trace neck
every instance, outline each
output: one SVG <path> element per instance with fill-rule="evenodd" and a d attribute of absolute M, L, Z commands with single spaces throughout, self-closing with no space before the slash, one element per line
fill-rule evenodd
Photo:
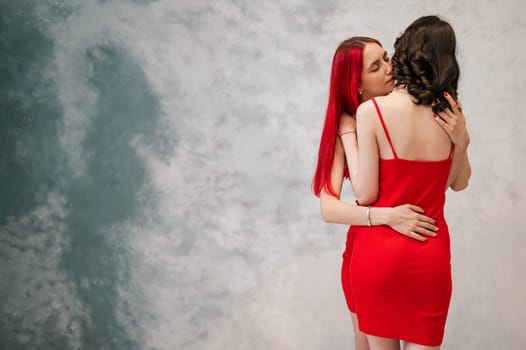
<path fill-rule="evenodd" d="M 407 93 L 408 92 L 407 90 L 407 86 L 405 85 L 401 85 L 394 87 L 393 91 L 398 91 Z"/>

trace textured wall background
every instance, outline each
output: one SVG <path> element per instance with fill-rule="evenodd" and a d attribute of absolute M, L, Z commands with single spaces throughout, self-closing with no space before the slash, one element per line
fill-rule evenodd
<path fill-rule="evenodd" d="M 327 97 L 331 58 L 338 43 L 351 35 L 377 36 L 391 53 L 395 37 L 418 16 L 437 13 L 451 22 L 457 34 L 462 75 L 460 94 L 471 132 L 472 182 L 465 192 L 448 194 L 447 215 L 452 233 L 454 292 L 444 349 L 525 349 L 526 339 L 523 322 L 526 317 L 526 256 L 523 218 L 525 210 L 526 130 L 526 58 L 523 42 L 526 34 L 525 3 L 517 0 L 495 2 L 419 1 L 282 1 L 250 2 L 236 1 L 0 0 L 0 349 L 286 349 L 352 349 L 351 324 L 340 288 L 339 271 L 346 226 L 322 224 L 317 200 L 309 190 Z"/>

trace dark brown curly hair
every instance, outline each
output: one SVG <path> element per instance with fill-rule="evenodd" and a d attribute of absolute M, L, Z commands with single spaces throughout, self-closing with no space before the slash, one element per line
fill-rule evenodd
<path fill-rule="evenodd" d="M 413 22 L 396 40 L 394 46 L 395 50 L 392 60 L 394 77 L 396 81 L 395 86 L 404 86 L 415 99 L 415 103 L 427 106 L 432 106 L 433 112 L 437 113 L 447 108 L 449 104 L 443 95 L 445 91 L 457 100 L 457 88 L 460 71 L 456 56 L 456 40 L 454 31 L 450 24 L 436 16 L 424 16 Z"/>

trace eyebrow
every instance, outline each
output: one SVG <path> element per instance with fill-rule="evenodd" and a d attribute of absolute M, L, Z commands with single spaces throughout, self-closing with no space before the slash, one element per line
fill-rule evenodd
<path fill-rule="evenodd" d="M 370 70 L 375 64 L 378 65 L 379 65 L 380 59 L 377 59 L 371 63 L 368 68 Z M 387 51 L 385 49 L 384 52 L 381 59 L 382 59 L 387 55 Z"/>

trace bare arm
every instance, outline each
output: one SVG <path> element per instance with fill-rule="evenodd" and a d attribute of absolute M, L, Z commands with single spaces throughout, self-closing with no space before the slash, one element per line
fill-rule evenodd
<path fill-rule="evenodd" d="M 339 127 L 339 131 L 338 131 L 341 142 L 342 142 L 345 153 L 345 158 L 349 172 L 350 180 L 358 178 L 358 148 L 356 128 L 356 118 L 347 114 L 343 114 L 340 118 Z M 351 185 L 354 193 L 356 193 L 354 182 L 355 181 L 351 181 Z"/>
<path fill-rule="evenodd" d="M 450 173 L 447 184 L 447 188 L 451 187 L 455 191 L 460 191 L 467 188 L 471 174 L 471 168 L 468 156 L 467 150 L 470 140 L 461 106 L 460 101 L 456 101 L 449 95 L 445 97 L 451 105 L 451 109 L 447 109 L 435 116 L 437 123 L 446 131 L 455 147 L 453 157 Z"/>
<path fill-rule="evenodd" d="M 354 170 L 357 176 L 353 179 L 355 195 L 359 203 L 363 205 L 368 205 L 373 203 L 377 200 L 379 189 L 379 152 L 377 143 L 375 130 L 376 112 L 372 101 L 368 101 L 359 106 L 356 117 L 357 129 L 357 145 L 359 145 L 357 152 L 358 156 L 357 159 L 358 169 Z M 349 166 L 355 166 L 352 161 Z"/>
<path fill-rule="evenodd" d="M 453 156 L 452 167 L 451 165 L 450 175 L 448 179 L 448 187 L 455 191 L 460 191 L 465 189 L 468 185 L 471 174 L 471 168 L 466 149 L 461 149 L 460 147 L 456 147 L 455 152 Z"/>
<path fill-rule="evenodd" d="M 345 114 L 340 117 L 339 130 L 339 134 L 344 148 L 347 164 L 349 171 L 353 191 L 359 203 L 365 205 L 371 204 L 376 200 L 377 194 L 374 193 L 375 187 L 372 181 L 362 181 L 369 175 L 364 176 L 358 171 L 359 165 L 359 152 L 356 118 Z M 362 166 L 364 166 L 365 162 L 370 171 L 374 171 L 374 165 L 367 161 L 361 162 Z M 375 148 L 376 140 L 373 129 L 373 135 L 369 135 L 374 137 L 374 145 L 369 145 Z M 372 186 L 371 188 L 367 188 L 366 186 Z M 359 130 L 362 134 L 362 129 Z M 376 189 L 379 187 L 376 184 Z"/>
<path fill-rule="evenodd" d="M 334 223 L 360 225 L 367 225 L 366 211 L 366 207 L 359 207 L 353 204 L 344 202 L 340 200 L 340 196 L 344 178 L 343 178 L 345 162 L 344 151 L 341 141 L 337 138 L 335 149 L 334 158 L 331 170 L 331 181 L 333 188 L 339 197 L 335 197 L 324 189 L 323 188 L 320 194 L 320 201 L 322 218 L 325 222 Z"/>

